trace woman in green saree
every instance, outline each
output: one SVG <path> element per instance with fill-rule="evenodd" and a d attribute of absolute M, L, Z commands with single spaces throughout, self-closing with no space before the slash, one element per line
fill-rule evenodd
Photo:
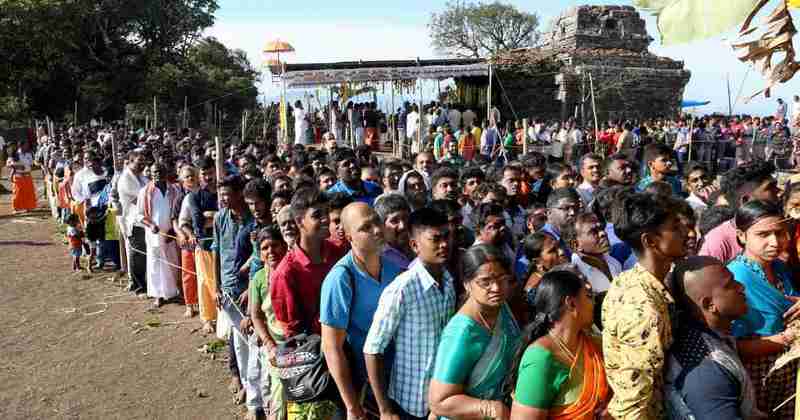
<path fill-rule="evenodd" d="M 510 291 L 512 278 L 510 264 L 501 251 L 491 245 L 478 245 L 470 248 L 463 254 L 462 261 L 463 273 L 462 277 L 467 295 L 466 301 L 444 329 L 438 349 L 429 392 L 429 400 L 432 414 L 445 418 L 485 418 L 508 419 L 510 409 L 504 402 L 503 386 L 506 374 L 512 368 L 513 358 L 520 342 L 520 330 L 506 302 Z"/>

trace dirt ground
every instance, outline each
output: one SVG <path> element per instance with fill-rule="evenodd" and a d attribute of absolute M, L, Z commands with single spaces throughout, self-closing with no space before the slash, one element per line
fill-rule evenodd
<path fill-rule="evenodd" d="M 72 274 L 70 259 L 56 224 L 44 211 L 26 216 L 11 216 L 10 195 L 0 195 L 0 419 L 234 419 L 244 417 L 244 406 L 234 406 L 228 389 L 227 350 L 215 354 L 201 353 L 197 349 L 217 338 L 202 336 L 197 318 L 187 321 L 182 317 L 184 306 L 172 303 L 155 312 L 147 312 L 150 302 L 125 292 L 126 278 L 117 279 L 114 273 Z M 40 207 L 46 205 L 39 190 Z M 10 188 L 6 178 L 1 183 Z"/>

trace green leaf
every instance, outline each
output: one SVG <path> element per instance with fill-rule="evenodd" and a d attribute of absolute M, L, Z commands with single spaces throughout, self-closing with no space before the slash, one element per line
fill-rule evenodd
<path fill-rule="evenodd" d="M 705 39 L 719 35 L 734 28 L 737 24 L 741 24 L 757 4 L 758 0 L 634 0 L 634 4 L 639 7 L 653 12 L 657 17 L 662 46 L 685 43 Z"/>

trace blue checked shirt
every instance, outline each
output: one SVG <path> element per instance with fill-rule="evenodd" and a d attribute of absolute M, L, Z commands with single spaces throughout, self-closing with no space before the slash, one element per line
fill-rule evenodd
<path fill-rule="evenodd" d="M 388 397 L 398 403 L 403 410 L 416 417 L 425 417 L 428 413 L 428 388 L 442 331 L 454 313 L 455 309 L 455 293 L 452 276 L 445 271 L 443 289 L 439 287 L 420 261 L 417 259 L 412 262 L 407 271 L 399 275 L 382 293 L 363 350 L 365 354 L 383 354 L 390 344 L 394 343 L 394 358 L 389 382 Z"/>

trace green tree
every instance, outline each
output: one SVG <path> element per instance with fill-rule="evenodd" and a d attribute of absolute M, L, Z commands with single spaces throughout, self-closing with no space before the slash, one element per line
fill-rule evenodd
<path fill-rule="evenodd" d="M 151 70 L 170 64 L 181 68 L 187 64 L 186 53 L 199 40 L 203 30 L 213 24 L 213 14 L 218 8 L 216 0 L 71 0 L 0 0 L 0 54 L 3 58 L 0 70 L 0 96 L 27 97 L 34 112 L 59 117 L 70 111 L 75 100 L 80 102 L 79 114 L 102 116 L 109 119 L 122 117 L 126 103 L 141 100 L 150 95 L 146 85 Z"/>
<path fill-rule="evenodd" d="M 452 56 L 477 58 L 493 54 L 500 51 L 533 46 L 539 38 L 539 19 L 536 14 L 521 11 L 512 5 L 499 2 L 471 2 L 453 1 L 447 3 L 444 11 L 432 14 L 428 27 L 433 46 L 439 51 Z"/>

